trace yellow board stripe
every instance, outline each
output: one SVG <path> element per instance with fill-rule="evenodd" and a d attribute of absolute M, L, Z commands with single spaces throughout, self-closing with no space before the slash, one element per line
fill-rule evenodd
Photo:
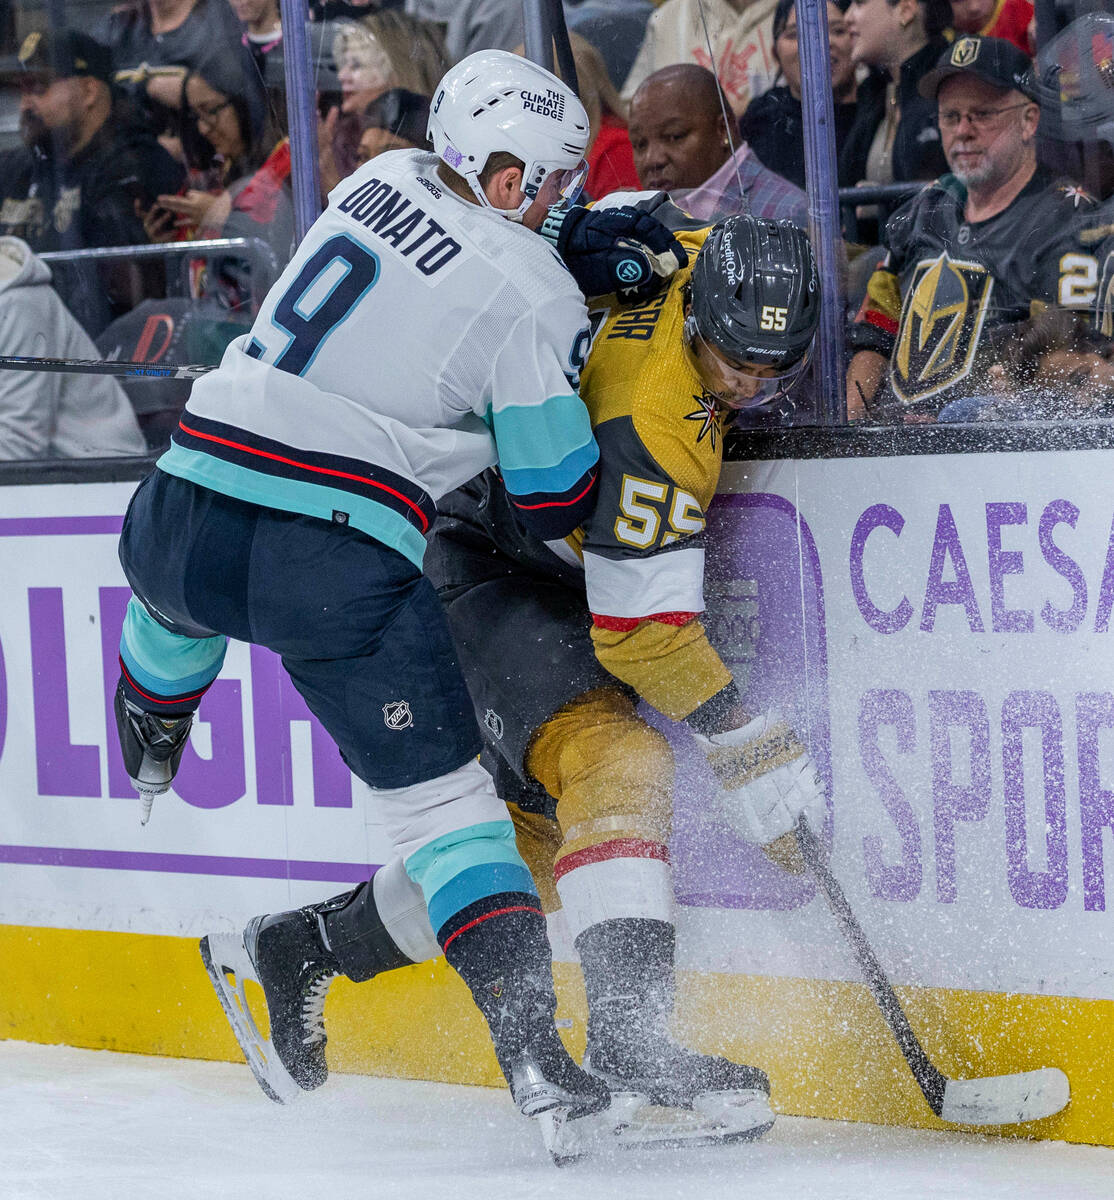
<path fill-rule="evenodd" d="M 11 1039 L 182 1057 L 238 1061 L 242 1059 L 205 974 L 194 939 L 0 925 L 0 960 L 6 965 L 0 996 L 0 1036 Z M 761 1065 L 772 1076 L 774 1106 L 782 1113 L 946 1129 L 928 1110 L 864 986 L 841 982 L 682 972 L 676 1031 L 691 1047 Z M 1063 1114 L 1003 1133 L 1114 1146 L 1114 1001 L 905 987 L 899 994 L 930 1056 L 947 1075 L 960 1078 L 1058 1066 L 1068 1074 L 1073 1100 Z M 334 1070 L 472 1084 L 502 1084 L 482 1020 L 459 978 L 440 960 L 390 973 L 362 986 L 336 980 L 327 1003 L 330 1064 Z M 584 1046 L 584 993 L 575 965 L 556 965 L 561 1015 L 573 1019 L 565 1040 L 576 1055 Z"/>

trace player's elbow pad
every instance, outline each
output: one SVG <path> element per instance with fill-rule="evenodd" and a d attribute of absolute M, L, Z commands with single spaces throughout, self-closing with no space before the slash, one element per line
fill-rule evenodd
<path fill-rule="evenodd" d="M 545 541 L 563 539 L 580 526 L 591 516 L 596 503 L 598 491 L 598 467 L 594 465 L 571 487 L 561 494 L 537 493 L 525 496 L 508 495 L 520 523 L 527 532 Z"/>

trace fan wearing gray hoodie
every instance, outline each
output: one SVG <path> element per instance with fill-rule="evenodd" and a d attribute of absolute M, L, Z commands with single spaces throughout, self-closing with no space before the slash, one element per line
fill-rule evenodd
<path fill-rule="evenodd" d="M 0 460 L 70 457 L 102 457 L 144 454 L 148 450 L 128 399 L 119 384 L 110 377 L 17 370 L 0 371 Z M 52 288 L 50 268 L 21 239 L 0 236 L 0 353 L 7 355 L 93 359 L 100 357 L 95 345 Z"/>

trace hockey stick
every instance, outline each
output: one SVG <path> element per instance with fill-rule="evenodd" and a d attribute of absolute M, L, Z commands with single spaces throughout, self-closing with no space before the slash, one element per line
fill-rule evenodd
<path fill-rule="evenodd" d="M 934 1114 L 947 1122 L 970 1125 L 1002 1125 L 1033 1121 L 1053 1115 L 1065 1107 L 1070 1098 L 1070 1084 L 1065 1074 L 1057 1068 L 1046 1068 L 1020 1073 L 963 1080 L 948 1079 L 929 1059 L 907 1017 L 896 994 L 856 918 L 843 891 L 828 866 L 819 840 L 802 816 L 796 830 L 797 843 L 806 864 L 848 940 L 872 994 L 911 1071 Z"/>
<path fill-rule="evenodd" d="M 129 377 L 156 378 L 192 381 L 216 369 L 214 365 L 167 365 L 130 361 L 85 360 L 0 355 L 0 369 L 21 370 L 35 370 L 56 373 L 77 373 Z"/>

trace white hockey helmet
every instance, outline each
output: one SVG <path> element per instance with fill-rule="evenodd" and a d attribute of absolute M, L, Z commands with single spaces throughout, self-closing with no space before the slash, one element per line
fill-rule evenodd
<path fill-rule="evenodd" d="M 576 198 L 588 169 L 583 161 L 590 137 L 588 116 L 576 93 L 555 75 L 527 59 L 506 51 L 493 49 L 475 52 L 450 69 L 438 84 L 430 112 L 428 134 L 436 154 L 467 181 L 480 204 L 516 221 L 521 219 L 547 178 L 558 171 L 567 174 L 560 182 L 559 193 L 570 202 Z M 478 177 L 492 153 L 508 152 L 525 163 L 522 188 L 526 197 L 517 210 L 495 209 L 484 193 Z"/>

